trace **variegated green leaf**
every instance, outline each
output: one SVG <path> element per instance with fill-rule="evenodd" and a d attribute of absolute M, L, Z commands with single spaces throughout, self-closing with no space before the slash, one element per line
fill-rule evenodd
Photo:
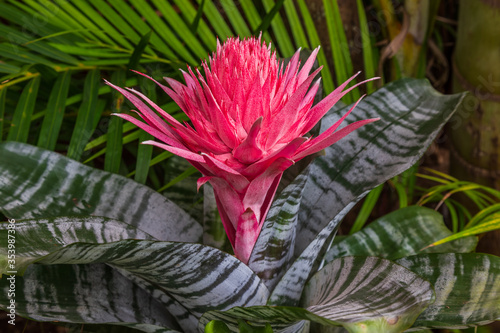
<path fill-rule="evenodd" d="M 126 239 L 144 239 L 155 240 L 154 237 L 130 225 L 120 221 L 101 217 L 59 217 L 55 218 L 30 220 L 21 220 L 14 223 L 0 223 L 0 276 L 6 272 L 15 270 L 21 275 L 27 267 L 29 265 L 41 257 L 61 248 L 66 245 L 77 242 L 94 243 L 105 243 L 114 242 Z M 16 246 L 15 251 L 15 269 L 9 267 L 8 263 L 7 242 L 9 238 L 15 239 Z"/>
<path fill-rule="evenodd" d="M 268 305 L 280 305 L 297 306 L 301 297 L 303 288 L 311 275 L 315 272 L 318 267 L 317 259 L 321 254 L 326 242 L 334 235 L 340 223 L 345 215 L 355 204 L 357 200 L 347 205 L 316 237 L 294 262 L 284 275 L 272 292 L 271 296 L 268 301 Z M 360 196 L 358 200 L 362 197 Z"/>
<path fill-rule="evenodd" d="M 290 249 L 294 247 L 297 217 L 303 190 L 308 174 L 307 170 L 302 173 L 276 197 L 269 211 L 249 261 L 249 267 L 259 275 L 269 289 L 273 289 L 276 284 L 286 271 L 290 265 L 293 258 L 293 253 Z"/>
<path fill-rule="evenodd" d="M 157 285 L 138 276 L 126 270 L 115 267 L 113 267 L 114 269 L 151 295 L 152 298 L 164 305 L 170 314 L 175 318 L 177 322 L 182 328 L 184 332 L 191 332 L 196 330 L 198 323 L 198 318 L 191 313 L 185 307 L 172 297 L 165 291 L 157 287 Z"/>
<path fill-rule="evenodd" d="M 204 314 L 200 320 L 200 329 L 211 320 L 219 320 L 225 322 L 233 332 L 238 332 L 238 320 L 244 320 L 254 325 L 264 326 L 267 322 L 277 331 L 295 332 L 296 327 L 302 319 L 328 326 L 343 325 L 349 332 L 400 332 L 410 327 L 421 312 L 434 301 L 434 294 L 431 283 L 409 270 L 388 260 L 374 257 L 347 257 L 333 261 L 313 276 L 306 287 L 302 301 L 304 308 L 279 306 L 275 307 L 264 307 L 234 308 L 228 311 L 211 311 Z"/>
<path fill-rule="evenodd" d="M 61 248 L 47 255 L 41 254 L 36 262 L 42 264 L 83 264 L 106 263 L 112 266 L 130 273 L 155 285 L 180 303 L 193 314 L 199 317 L 205 312 L 211 310 L 225 310 L 235 306 L 242 306 L 261 305 L 265 303 L 269 295 L 267 288 L 249 268 L 236 258 L 219 250 L 199 244 L 137 240 L 125 240 L 116 242 L 100 244 L 74 243 Z M 32 244 L 41 240 L 31 240 Z"/>
<path fill-rule="evenodd" d="M 477 243 L 477 238 L 471 237 L 423 250 L 425 246 L 437 240 L 452 234 L 444 224 L 442 215 L 429 208 L 417 206 L 410 206 L 391 213 L 375 221 L 359 231 L 336 242 L 324 257 L 326 263 L 338 258 L 348 256 L 377 256 L 390 259 L 397 259 L 419 253 L 442 253 L 469 252 L 473 251 Z"/>
<path fill-rule="evenodd" d="M 0 162 L 0 211 L 9 218 L 22 219 L 70 215 L 89 216 L 87 215 L 103 216 L 122 221 L 162 240 L 170 240 L 192 242 L 200 241 L 202 233 L 202 227 L 180 208 L 165 197 L 147 187 L 120 176 L 88 167 L 54 152 L 50 152 L 30 145 L 13 142 L 0 143 L 0 154 L 3 158 Z"/>
<path fill-rule="evenodd" d="M 388 260 L 374 257 L 344 257 L 331 262 L 313 276 L 306 286 L 302 300 L 302 305 L 315 314 L 333 321 L 339 322 L 351 332 L 400 332 L 410 327 L 421 312 L 434 301 L 434 294 L 431 283 L 409 270 Z"/>
<path fill-rule="evenodd" d="M 460 105 L 465 95 L 461 94 L 444 96 L 434 90 L 426 80 L 404 79 L 387 85 L 364 99 L 346 119 L 346 124 L 363 119 L 379 117 L 378 121 L 360 128 L 325 150 L 326 154 L 316 159 L 311 168 L 311 174 L 305 190 L 300 212 L 295 252 L 298 256 L 325 226 L 348 204 L 364 192 L 371 189 L 412 166 L 422 155 L 443 126 Z M 347 107 L 330 113 L 322 119 L 322 131 L 347 112 Z"/>
<path fill-rule="evenodd" d="M 263 328 L 266 324 L 270 323 L 275 333 L 286 333 L 284 332 L 295 333 L 302 332 L 305 323 L 302 321 L 306 320 L 324 325 L 340 325 L 339 323 L 323 318 L 303 308 L 296 307 L 274 306 L 254 306 L 252 307 L 235 307 L 227 311 L 209 311 L 202 316 L 199 323 L 199 330 L 202 331 L 206 324 L 212 320 L 218 320 L 227 324 L 231 332 L 240 332 L 238 325 L 238 320 L 243 320 L 250 323 L 250 325 Z"/>
<path fill-rule="evenodd" d="M 404 79 L 387 85 L 362 101 L 347 119 L 346 123 L 379 116 L 381 120 L 360 128 L 330 147 L 325 149 L 325 155 L 317 158 L 312 165 L 301 203 L 294 250 L 297 259 L 288 270 L 273 292 L 268 304 L 281 305 L 296 305 L 302 292 L 302 287 L 314 271 L 316 260 L 345 214 L 374 187 L 410 167 L 423 153 L 444 124 L 463 102 L 464 94 L 445 96 L 437 93 L 426 80 Z M 346 112 L 346 108 L 339 109 L 333 108 L 322 120 L 321 131 L 325 130 Z"/>
<path fill-rule="evenodd" d="M 500 320 L 500 258 L 492 255 L 472 253 L 468 254 L 460 254 L 451 253 L 447 254 L 422 254 L 400 259 L 396 262 L 428 280 L 433 284 L 436 294 L 436 301 L 425 310 L 417 319 L 413 326 L 415 330 L 419 328 L 463 328 L 486 324 L 495 320 Z"/>
<path fill-rule="evenodd" d="M 155 238 L 123 222 L 101 217 L 58 217 L 58 218 L 16 221 L 14 226 L 9 223 L 0 223 L 0 246 L 0 274 L 15 270 L 18 274 L 22 274 L 27 266 L 41 257 L 50 253 L 68 244 L 77 242 L 98 243 L 107 243 L 127 239 L 155 239 Z M 165 306 L 180 325 L 187 331 L 196 328 L 198 320 L 192 315 L 180 304 L 154 285 L 149 282 L 134 275 L 125 270 L 117 269 L 119 273 L 126 277 L 150 294 L 152 298 Z M 15 265 L 10 267 L 7 250 L 7 240 L 12 237 L 8 236 L 9 232 L 14 237 L 16 244 Z M 14 235 L 7 230 L 15 229 Z"/>
<path fill-rule="evenodd" d="M 31 265 L 23 277 L 15 276 L 8 277 L 4 275 L 0 280 L 0 308 L 9 311 L 6 305 L 11 303 L 8 297 L 12 281 L 15 281 L 15 307 L 18 315 L 40 321 L 54 321 L 74 323 L 104 323 L 122 325 L 126 327 L 131 327 L 144 332 L 152 332 L 165 333 L 180 329 L 174 318 L 167 312 L 162 304 L 154 299 L 145 291 L 108 266 L 101 264 L 88 265 Z"/>

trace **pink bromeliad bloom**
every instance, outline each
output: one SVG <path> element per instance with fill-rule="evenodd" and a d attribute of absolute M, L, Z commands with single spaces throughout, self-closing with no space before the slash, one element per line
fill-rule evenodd
<path fill-rule="evenodd" d="M 331 107 L 351 89 L 343 91 L 354 76 L 313 107 L 313 99 L 319 87 L 319 79 L 313 83 L 321 67 L 309 75 L 319 49 L 315 49 L 299 71 L 299 50 L 285 67 L 260 37 L 246 39 L 230 38 L 222 45 L 218 43 L 216 52 L 203 63 L 204 77 L 198 69 L 182 72 L 186 85 L 170 78 L 165 78 L 170 88 L 155 81 L 179 106 L 190 119 L 190 123 L 180 123 L 141 93 L 131 89 L 126 90 L 107 82 L 131 101 L 139 110 L 138 114 L 142 121 L 126 114 L 116 114 L 135 124 L 161 141 L 148 141 L 144 142 L 161 148 L 186 159 L 204 175 L 198 181 L 198 188 L 208 181 L 213 186 L 218 207 L 224 227 L 237 258 L 247 263 L 268 211 L 283 173 L 289 167 L 296 162 L 331 145 L 356 129 L 377 119 L 362 120 L 336 130 L 354 106 L 336 123 L 317 137 L 305 136 Z"/>

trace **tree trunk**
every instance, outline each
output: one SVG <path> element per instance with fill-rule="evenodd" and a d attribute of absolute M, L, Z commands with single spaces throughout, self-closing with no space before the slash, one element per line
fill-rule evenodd
<path fill-rule="evenodd" d="M 451 165 L 451 172 L 459 178 L 468 179 L 500 189 L 499 149 L 500 127 L 500 32 L 498 25 L 500 18 L 500 1 L 489 0 L 467 1 L 462 0 L 460 5 L 457 40 L 454 58 L 454 91 L 460 91 L 469 90 L 479 101 L 474 105 L 470 99 L 465 108 L 451 123 L 452 154 Z"/>
<path fill-rule="evenodd" d="M 453 84 L 455 92 L 469 90 L 477 99 L 469 97 L 463 107 L 449 125 L 448 132 L 451 138 L 450 173 L 460 179 L 468 180 L 500 189 L 500 35 L 500 30 L 498 26 L 500 19 L 500 0 L 462 0 L 460 3 L 457 38 L 453 64 L 454 76 Z M 500 255 L 500 230 L 486 234 L 482 239 L 478 248 L 478 252 L 486 252 Z"/>

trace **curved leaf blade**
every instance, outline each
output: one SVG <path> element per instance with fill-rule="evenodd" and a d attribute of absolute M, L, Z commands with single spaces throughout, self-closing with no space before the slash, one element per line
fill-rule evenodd
<path fill-rule="evenodd" d="M 205 312 L 211 310 L 225 310 L 235 306 L 244 306 L 261 305 L 265 303 L 269 295 L 267 288 L 249 268 L 236 258 L 219 250 L 199 244 L 188 243 L 165 242 L 142 240 L 123 240 L 118 242 L 99 244 L 73 243 L 44 256 L 39 256 L 37 263 L 49 265 L 60 264 L 88 264 L 105 263 L 128 272 L 155 285 L 181 304 L 195 316 L 200 317 Z"/>
<path fill-rule="evenodd" d="M 144 239 L 155 240 L 154 237 L 142 231 L 123 222 L 102 217 L 58 217 L 56 218 L 16 221 L 14 226 L 16 246 L 15 267 L 18 274 L 23 274 L 28 265 L 36 261 L 42 256 L 47 255 L 69 244 L 77 242 L 92 243 L 105 243 L 114 242 L 126 239 Z M 0 249 L 0 276 L 14 269 L 9 269 L 7 251 L 7 241 L 10 237 L 12 227 L 11 223 L 0 223 L 0 239 L 5 240 L 5 244 Z"/>
<path fill-rule="evenodd" d="M 162 304 L 156 301 L 147 293 L 107 265 L 97 264 L 93 265 L 31 265 L 23 277 L 11 276 L 15 281 L 15 290 L 16 312 L 21 316 L 40 321 L 56 321 L 72 323 L 87 323 L 116 324 L 135 328 L 145 332 L 173 332 L 164 328 L 181 329 Z M 10 282 L 5 275 L 0 281 L 0 308 L 6 311 L 6 304 L 10 302 L 8 298 Z"/>
<path fill-rule="evenodd" d="M 319 268 L 318 259 L 328 239 L 334 236 L 342 220 L 347 213 L 357 201 L 354 201 L 345 207 L 316 237 L 293 263 L 291 267 L 286 272 L 272 292 L 271 296 L 268 301 L 268 305 L 278 305 L 297 306 L 301 297 L 303 289 L 306 283 L 315 271 Z M 358 200 L 362 197 L 360 196 Z"/>
<path fill-rule="evenodd" d="M 0 209 L 4 215 L 17 220 L 68 215 L 86 216 L 90 215 L 106 217 L 122 221 L 162 240 L 172 240 L 190 242 L 200 241 L 202 234 L 202 227 L 185 212 L 172 202 L 160 194 L 129 179 L 103 171 L 91 168 L 59 154 L 21 143 L 7 142 L 0 144 L 0 154 L 3 158 L 0 163 Z"/>
<path fill-rule="evenodd" d="M 349 256 L 377 256 L 393 260 L 421 253 L 422 248 L 433 241 L 452 234 L 444 224 L 442 215 L 429 208 L 417 206 L 409 206 L 386 215 L 371 223 L 361 230 L 349 236 L 334 244 L 324 257 L 325 262 L 329 262 L 337 258 Z M 425 249 L 423 253 L 472 252 L 477 244 L 477 238 L 468 238 L 459 242 L 451 243 L 444 246 Z"/>
<path fill-rule="evenodd" d="M 304 289 L 302 303 L 307 309 L 315 314 L 333 321 L 339 322 L 351 332 L 373 331 L 382 332 L 400 332 L 410 327 L 421 312 L 434 301 L 434 293 L 430 283 L 411 271 L 388 260 L 374 257 L 344 257 L 331 262 L 313 276 Z"/>
<path fill-rule="evenodd" d="M 422 254 L 400 259 L 396 262 L 428 280 L 434 285 L 436 293 L 436 301 L 425 310 L 417 319 L 413 326 L 415 328 L 463 328 L 486 324 L 500 318 L 500 258 L 492 255 L 475 253 L 463 254 L 447 253 L 449 254 Z"/>
<path fill-rule="evenodd" d="M 321 324 L 331 326 L 340 324 L 316 315 L 306 309 L 297 307 L 275 306 L 253 306 L 251 307 L 235 307 L 227 311 L 209 311 L 202 316 L 199 323 L 199 330 L 202 331 L 206 324 L 213 320 L 218 320 L 226 323 L 231 332 L 240 332 L 238 322 L 242 320 L 249 322 L 252 326 L 263 327 L 267 324 L 271 324 L 274 332 L 296 332 L 304 324 L 299 321 L 307 320 Z M 296 326 L 297 330 L 290 330 Z"/>
<path fill-rule="evenodd" d="M 362 127 L 325 150 L 326 154 L 316 159 L 311 168 L 311 176 L 307 184 L 300 212 L 295 253 L 300 254 L 316 235 L 349 203 L 364 192 L 373 188 L 412 166 L 421 156 L 445 123 L 461 105 L 465 94 L 443 95 L 434 90 L 426 80 L 404 79 L 388 84 L 359 103 L 355 111 L 345 120 L 348 124 L 358 120 L 379 117 L 381 120 Z M 329 112 L 322 120 L 322 130 L 326 129 L 346 112 L 346 108 Z"/>
<path fill-rule="evenodd" d="M 294 247 L 297 218 L 302 194 L 308 175 L 308 169 L 297 176 L 295 180 L 282 191 L 275 199 L 270 208 L 260 234 L 254 247 L 248 264 L 251 269 L 259 275 L 269 289 L 273 289 L 274 287 L 290 265 L 293 258 L 293 252 L 289 250 Z"/>

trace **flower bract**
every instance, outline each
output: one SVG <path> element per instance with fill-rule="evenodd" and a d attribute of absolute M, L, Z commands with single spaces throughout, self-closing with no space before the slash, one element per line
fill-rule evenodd
<path fill-rule="evenodd" d="M 278 60 L 275 52 L 259 38 L 229 38 L 221 45 L 218 41 L 216 50 L 208 60 L 202 63 L 203 75 L 198 68 L 182 72 L 185 84 L 170 78 L 164 78 L 170 87 L 155 81 L 162 90 L 175 101 L 191 121 L 180 123 L 140 92 L 128 88 L 124 89 L 107 82 L 111 86 L 119 91 L 135 105 L 139 119 L 127 114 L 116 114 L 142 128 L 160 141 L 145 141 L 186 159 L 204 175 L 198 181 L 198 188 L 208 181 L 213 186 L 220 215 L 227 235 L 237 257 L 247 263 L 275 194 L 283 172 L 294 163 L 331 145 L 358 128 L 378 119 L 361 120 L 339 129 L 340 125 L 357 103 L 340 119 L 328 129 L 316 137 L 307 135 L 331 107 L 355 86 L 345 89 L 354 76 L 340 86 L 313 107 L 313 101 L 320 84 L 320 79 L 316 79 L 321 67 L 311 73 L 319 48 L 315 49 L 301 67 L 298 50 L 288 63 Z"/>

